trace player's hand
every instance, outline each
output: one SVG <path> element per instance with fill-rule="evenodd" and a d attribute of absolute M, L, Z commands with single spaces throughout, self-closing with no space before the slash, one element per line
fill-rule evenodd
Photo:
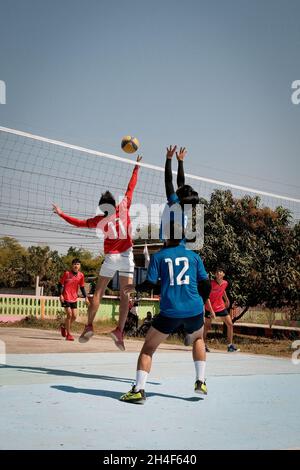
<path fill-rule="evenodd" d="M 64 303 L 64 299 L 63 295 L 60 295 L 60 299 L 61 303 Z"/>
<path fill-rule="evenodd" d="M 212 319 L 216 319 L 216 315 L 214 311 L 212 311 L 211 314 Z"/>
<path fill-rule="evenodd" d="M 176 156 L 178 161 L 183 161 L 187 153 L 187 151 L 185 147 L 180 147 L 180 148 L 179 152 L 176 152 Z"/>
<path fill-rule="evenodd" d="M 87 296 L 85 299 L 85 303 L 88 307 L 90 304 L 90 302 Z"/>
<path fill-rule="evenodd" d="M 177 148 L 176 144 L 173 148 L 171 144 L 170 147 L 167 147 L 167 151 L 166 156 L 167 159 L 172 159 L 175 152 Z"/>
<path fill-rule="evenodd" d="M 135 292 L 135 288 L 133 284 L 127 284 L 123 289 L 124 294 L 127 295 L 128 295 Z"/>
<path fill-rule="evenodd" d="M 136 160 L 137 162 L 137 163 L 141 161 L 142 159 L 142 155 L 138 155 Z"/>
<path fill-rule="evenodd" d="M 63 212 L 60 207 L 55 204 L 52 204 L 53 207 L 52 208 L 53 212 L 60 216 Z"/>

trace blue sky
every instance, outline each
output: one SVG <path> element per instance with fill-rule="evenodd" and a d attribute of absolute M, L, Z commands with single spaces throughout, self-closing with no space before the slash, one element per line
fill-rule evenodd
<path fill-rule="evenodd" d="M 291 83 L 300 78 L 300 2 L 295 0 L 182 0 L 129 0 L 125 2 L 118 0 L 2 0 L 0 15 L 0 79 L 5 80 L 7 88 L 7 105 L 0 105 L 0 124 L 122 156 L 120 141 L 123 134 L 134 134 L 140 139 L 145 162 L 163 165 L 166 145 L 173 143 L 187 146 L 189 152 L 186 168 L 191 173 L 292 196 L 299 197 L 300 106 L 291 103 Z"/>

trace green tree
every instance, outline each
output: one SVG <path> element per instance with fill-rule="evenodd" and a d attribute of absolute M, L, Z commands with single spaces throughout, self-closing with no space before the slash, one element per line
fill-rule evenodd
<path fill-rule="evenodd" d="M 11 287 L 22 286 L 24 285 L 23 272 L 23 262 L 27 255 L 26 249 L 21 246 L 19 242 L 15 239 L 10 237 L 2 237 L 0 240 L 0 285 L 3 287 Z"/>
<path fill-rule="evenodd" d="M 249 307 L 262 304 L 270 308 L 279 308 L 284 307 L 297 308 L 299 285 L 299 226 L 291 227 L 291 213 L 286 209 L 279 207 L 274 210 L 261 206 L 259 197 L 246 196 L 239 199 L 234 198 L 231 192 L 218 190 L 213 193 L 209 202 L 204 200 L 205 210 L 205 234 L 204 247 L 201 252 L 208 270 L 212 273 L 218 264 L 224 264 L 230 284 L 230 296 L 243 310 L 238 319 L 246 312 Z"/>
<path fill-rule="evenodd" d="M 93 277 L 98 275 L 100 267 L 104 257 L 100 255 L 95 257 L 94 258 L 91 252 L 82 248 L 78 249 L 74 247 L 70 247 L 66 255 L 62 256 L 62 260 L 64 265 L 64 269 L 70 269 L 73 258 L 79 258 L 81 262 L 81 270 L 86 277 Z"/>
<path fill-rule="evenodd" d="M 63 261 L 57 251 L 51 251 L 49 247 L 32 246 L 27 249 L 28 255 L 24 260 L 24 278 L 26 283 L 32 287 L 35 287 L 36 277 L 39 276 L 40 280 L 40 285 L 44 287 L 44 294 L 49 295 L 54 292 L 56 286 L 60 275 L 64 269 Z"/>

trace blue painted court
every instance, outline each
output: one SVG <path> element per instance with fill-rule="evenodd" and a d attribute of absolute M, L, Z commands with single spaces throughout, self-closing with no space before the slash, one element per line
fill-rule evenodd
<path fill-rule="evenodd" d="M 300 448 L 300 412 L 299 401 L 300 379 L 300 366 L 293 365 L 291 360 L 243 354 L 210 353 L 208 357 L 207 376 L 208 396 L 203 399 L 193 393 L 194 370 L 190 351 L 163 352 L 155 356 L 147 390 L 148 399 L 145 405 L 126 404 L 118 401 L 120 395 L 128 391 L 135 376 L 135 366 L 138 353 L 108 353 L 12 354 L 7 357 L 7 367 L 0 367 L 0 398 L 1 408 L 0 449 L 212 449 L 291 449 Z"/>

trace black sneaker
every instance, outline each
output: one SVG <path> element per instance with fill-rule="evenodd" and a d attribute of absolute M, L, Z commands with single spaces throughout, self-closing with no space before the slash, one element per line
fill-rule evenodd
<path fill-rule="evenodd" d="M 195 383 L 194 389 L 195 393 L 206 395 L 207 395 L 207 388 L 206 383 L 199 380 L 198 379 Z"/>
<path fill-rule="evenodd" d="M 211 352 L 207 345 L 205 343 L 205 351 L 207 352 Z"/>

